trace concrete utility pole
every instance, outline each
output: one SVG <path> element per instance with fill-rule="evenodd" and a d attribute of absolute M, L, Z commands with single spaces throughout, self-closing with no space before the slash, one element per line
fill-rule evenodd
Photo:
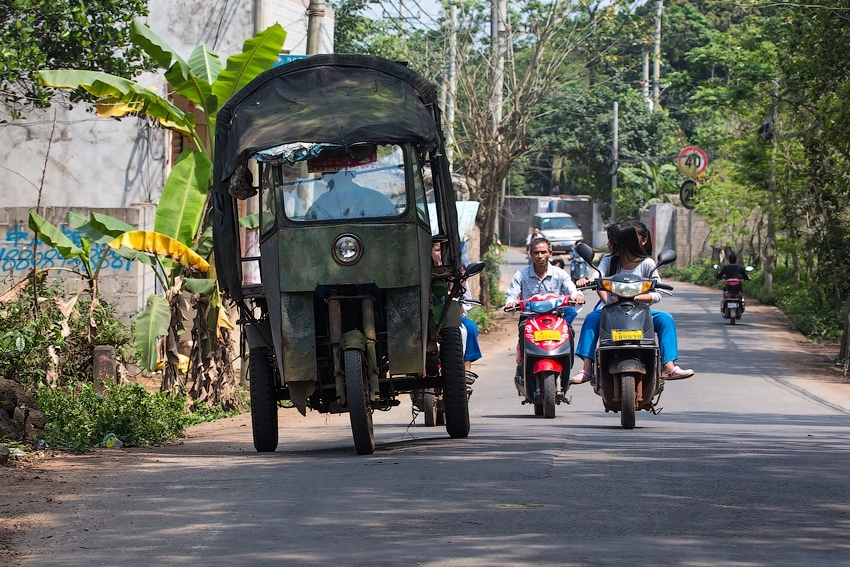
<path fill-rule="evenodd" d="M 642 52 L 643 56 L 643 70 L 641 86 L 642 86 L 642 95 L 651 112 L 654 106 L 653 101 L 650 97 L 650 61 L 649 48 L 648 44 L 644 44 Z"/>
<path fill-rule="evenodd" d="M 253 0 L 253 30 L 255 35 L 261 31 L 266 29 L 273 24 L 272 7 L 272 0 Z"/>
<path fill-rule="evenodd" d="M 449 162 L 450 171 L 453 171 L 453 159 L 455 138 L 453 125 L 455 114 L 456 101 L 455 97 L 457 82 L 457 75 L 456 71 L 457 63 L 457 3 L 453 1 L 450 6 L 449 54 L 445 93 L 446 95 L 446 102 L 444 107 L 446 131 L 446 148 L 447 158 Z"/>
<path fill-rule="evenodd" d="M 491 115 L 491 135 L 495 145 L 491 151 L 497 155 L 500 149 L 499 129 L 502 118 L 504 79 L 505 33 L 505 19 L 507 12 L 507 0 L 492 0 L 491 9 L 491 38 L 492 42 L 491 93 L 490 103 Z M 503 178 L 500 189 L 501 193 L 500 206 L 504 204 L 506 189 L 506 182 Z"/>
<path fill-rule="evenodd" d="M 325 13 L 325 2 L 322 0 L 310 0 L 309 6 L 307 10 L 308 20 L 307 40 L 306 55 L 311 55 L 320 53 L 321 46 L 322 24 Z"/>
<path fill-rule="evenodd" d="M 660 77 L 661 55 L 661 33 L 663 6 L 663 0 L 658 0 L 657 5 L 656 27 L 654 41 L 653 76 L 654 80 L 653 85 L 653 101 L 655 106 L 660 106 Z"/>
<path fill-rule="evenodd" d="M 610 223 L 616 222 L 616 191 L 618 184 L 617 176 L 619 152 L 618 127 L 618 102 L 614 101 L 613 106 L 612 137 L 611 193 L 611 208 Z"/>

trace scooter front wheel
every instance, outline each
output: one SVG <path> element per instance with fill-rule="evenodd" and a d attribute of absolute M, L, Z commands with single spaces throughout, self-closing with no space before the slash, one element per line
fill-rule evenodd
<path fill-rule="evenodd" d="M 543 405 L 543 417 L 549 419 L 554 418 L 556 409 L 556 378 L 555 374 L 550 372 L 543 375 L 541 380 L 543 388 L 543 396 L 544 400 Z"/>
<path fill-rule="evenodd" d="M 622 402 L 621 417 L 621 426 L 625 429 L 634 429 L 636 422 L 636 408 L 635 385 L 635 376 L 631 374 L 621 374 L 621 398 Z"/>

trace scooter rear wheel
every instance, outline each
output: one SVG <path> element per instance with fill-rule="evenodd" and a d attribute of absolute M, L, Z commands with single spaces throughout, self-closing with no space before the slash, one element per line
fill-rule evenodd
<path fill-rule="evenodd" d="M 621 426 L 625 429 L 634 429 L 636 422 L 635 376 L 630 374 L 621 374 L 621 398 L 622 402 L 621 417 Z"/>

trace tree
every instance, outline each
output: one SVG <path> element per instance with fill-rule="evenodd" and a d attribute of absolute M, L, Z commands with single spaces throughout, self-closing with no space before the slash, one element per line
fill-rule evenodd
<path fill-rule="evenodd" d="M 52 91 L 39 84 L 34 75 L 43 69 L 71 68 L 101 71 L 129 79 L 150 68 L 149 59 L 130 41 L 130 28 L 134 19 L 147 14 L 147 0 L 4 0 L 0 5 L 0 90 L 2 103 L 12 119 L 23 118 L 25 112 L 49 107 Z M 76 91 L 70 95 L 73 102 L 86 96 L 82 91 Z"/>

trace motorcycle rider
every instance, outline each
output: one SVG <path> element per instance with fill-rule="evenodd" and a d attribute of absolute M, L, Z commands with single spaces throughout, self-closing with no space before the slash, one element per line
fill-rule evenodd
<path fill-rule="evenodd" d="M 608 245 L 610 254 L 604 256 L 598 267 L 601 273 L 608 276 L 623 272 L 629 272 L 644 278 L 660 279 L 657 274 L 652 273 L 656 265 L 652 258 L 651 236 L 646 226 L 638 221 L 629 221 L 608 226 Z M 677 336 L 675 322 L 670 314 L 662 311 L 652 310 L 653 323 L 658 337 L 662 360 L 662 379 L 671 380 L 688 378 L 694 375 L 694 371 L 690 369 L 683 369 L 674 364 L 678 357 Z M 576 355 L 584 360 L 583 368 L 571 378 L 571 384 L 578 384 L 590 381 L 592 377 L 592 367 L 598 338 L 602 304 L 608 304 L 618 301 L 617 297 L 599 289 L 601 303 L 586 316 L 582 326 Z M 634 300 L 652 304 L 659 302 L 662 294 L 654 292 L 636 296 Z"/>
<path fill-rule="evenodd" d="M 726 266 L 724 266 L 716 276 L 716 280 L 725 279 L 740 279 L 749 281 L 750 278 L 744 267 L 737 264 L 737 257 L 735 253 L 730 253 L 727 258 L 728 262 Z"/>
<path fill-rule="evenodd" d="M 505 309 L 514 308 L 519 300 L 526 299 L 538 294 L 549 293 L 564 295 L 569 295 L 577 304 L 583 304 L 585 300 L 582 292 L 578 290 L 567 272 L 549 263 L 552 254 L 550 241 L 545 238 L 537 238 L 530 243 L 530 255 L 532 259 L 532 264 L 517 271 L 512 280 L 506 293 Z M 525 320 L 528 318 L 521 315 L 519 323 L 519 342 L 517 346 L 517 364 L 521 364 L 520 347 Z M 577 315 L 576 309 L 567 306 L 564 310 L 564 318 L 570 325 Z M 522 369 L 518 369 L 518 376 Z"/>

